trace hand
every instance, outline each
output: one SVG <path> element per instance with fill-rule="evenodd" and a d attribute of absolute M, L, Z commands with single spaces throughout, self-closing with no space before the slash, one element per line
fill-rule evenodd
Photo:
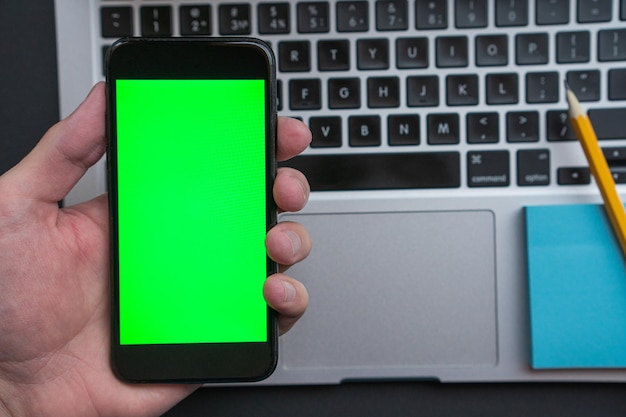
<path fill-rule="evenodd" d="M 72 207 L 59 209 L 58 204 L 88 168 L 102 157 L 106 144 L 104 123 L 105 105 L 104 84 L 97 84 L 85 101 L 71 116 L 52 127 L 28 156 L 0 179 L 0 416 L 158 416 L 192 392 L 198 386 L 130 385 L 119 381 L 112 373 L 109 360 L 110 342 L 108 227 L 108 211 L 106 194 Z M 303 285 L 280 272 L 267 279 L 264 292 L 267 302 L 280 313 L 280 332 L 287 331 L 303 313 L 309 298 Z M 268 232 L 266 247 L 270 256 L 285 267 L 306 258 L 312 244 L 303 226 L 285 221 Z M 280 209 L 293 211 L 303 208 L 309 194 L 308 183 L 302 174 L 292 169 L 280 169 L 275 182 L 274 197 Z M 278 159 L 286 159 L 302 151 L 310 142 L 310 133 L 302 123 L 291 119 L 280 119 L 278 127 Z"/>

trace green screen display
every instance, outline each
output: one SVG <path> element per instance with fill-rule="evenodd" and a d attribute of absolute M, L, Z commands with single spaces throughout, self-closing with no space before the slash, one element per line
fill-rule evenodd
<path fill-rule="evenodd" d="M 267 309 L 262 290 L 267 271 L 265 243 L 266 227 L 266 163 L 265 80 L 116 80 L 116 89 L 119 271 L 120 344 L 125 345 L 257 342 L 267 342 Z"/>

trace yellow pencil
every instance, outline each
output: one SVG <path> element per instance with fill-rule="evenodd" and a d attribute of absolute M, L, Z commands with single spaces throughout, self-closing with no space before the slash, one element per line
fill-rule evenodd
<path fill-rule="evenodd" d="M 615 183 L 607 162 L 599 145 L 596 134 L 586 113 L 582 108 L 575 94 L 566 86 L 567 99 L 569 106 L 569 113 L 576 136 L 581 144 L 589 164 L 591 172 L 599 188 L 604 201 L 604 206 L 613 229 L 617 237 L 624 255 L 626 255 L 626 211 L 616 188 Z"/>

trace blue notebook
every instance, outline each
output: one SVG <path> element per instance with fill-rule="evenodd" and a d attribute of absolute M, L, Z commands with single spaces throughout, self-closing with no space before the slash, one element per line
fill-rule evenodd
<path fill-rule="evenodd" d="M 532 367 L 536 369 L 561 368 L 605 368 L 626 367 L 626 260 L 620 249 L 602 205 L 561 205 L 557 206 L 533 206 L 525 208 L 527 237 L 532 353 Z"/>

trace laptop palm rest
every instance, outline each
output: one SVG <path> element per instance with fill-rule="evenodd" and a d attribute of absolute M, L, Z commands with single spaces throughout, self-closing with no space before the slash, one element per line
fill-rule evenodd
<path fill-rule="evenodd" d="M 309 310 L 294 329 L 281 340 L 282 367 L 291 370 L 319 368 L 373 369 L 371 377 L 377 377 L 376 368 L 424 368 L 477 365 L 494 366 L 497 361 L 494 213 L 487 211 L 451 211 L 446 212 L 357 213 L 343 214 L 288 214 L 281 219 L 297 221 L 306 225 L 312 235 L 314 246 L 309 259 L 290 269 L 289 274 L 305 282 L 310 294 Z"/>

